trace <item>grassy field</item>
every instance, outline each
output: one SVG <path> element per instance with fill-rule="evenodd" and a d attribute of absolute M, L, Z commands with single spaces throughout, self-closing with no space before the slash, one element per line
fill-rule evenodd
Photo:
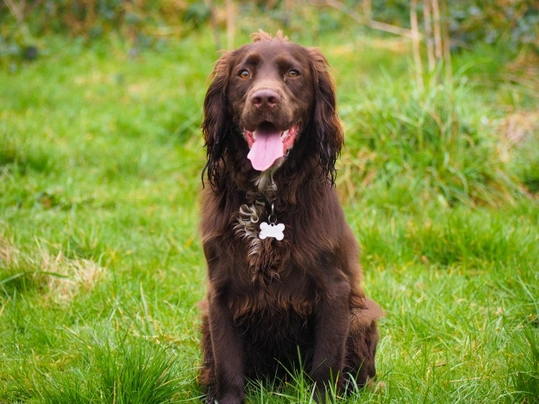
<path fill-rule="evenodd" d="M 115 39 L 90 45 L 53 37 L 47 39 L 44 53 L 36 62 L 0 71 L 0 403 L 156 403 L 197 401 L 196 369 L 200 361 L 198 302 L 205 293 L 205 266 L 197 232 L 200 177 L 205 155 L 199 129 L 206 79 L 217 56 L 209 34 L 163 45 L 130 58 L 127 45 Z M 505 49 L 480 48 L 454 55 L 455 83 L 429 83 L 423 93 L 414 84 L 408 44 L 401 40 L 331 37 L 318 42 L 296 37 L 306 45 L 319 45 L 332 64 L 339 90 L 340 114 L 346 129 L 347 145 L 341 159 L 338 186 L 348 219 L 361 244 L 366 292 L 381 304 L 388 315 L 380 322 L 381 338 L 378 359 L 379 383 L 375 390 L 359 391 L 342 402 L 389 403 L 444 403 L 539 402 L 539 209 L 536 193 L 539 189 L 539 136 L 537 130 L 537 81 L 527 73 L 526 54 L 515 55 Z M 248 403 L 309 402 L 312 387 L 302 374 L 282 389 L 250 384 Z"/>

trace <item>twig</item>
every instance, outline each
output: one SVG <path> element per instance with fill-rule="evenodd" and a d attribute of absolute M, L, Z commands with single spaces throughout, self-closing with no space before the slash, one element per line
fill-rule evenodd
<path fill-rule="evenodd" d="M 436 60 L 441 60 L 443 53 L 442 43 L 440 11 L 439 9 L 438 0 L 432 0 L 432 8 L 434 20 L 434 27 L 435 49 Z"/>
<path fill-rule="evenodd" d="M 444 17 L 442 34 L 443 36 L 443 53 L 444 61 L 445 65 L 446 79 L 449 84 L 452 84 L 453 78 L 452 72 L 451 55 L 450 45 L 449 26 L 447 15 L 447 8 L 444 0 L 442 0 L 442 13 Z"/>
<path fill-rule="evenodd" d="M 234 4 L 232 0 L 226 0 L 226 14 L 227 36 L 227 49 L 231 50 L 234 46 L 235 23 L 234 18 L 234 13 L 235 15 L 234 8 L 235 10 Z"/>
<path fill-rule="evenodd" d="M 351 18 L 363 25 L 365 25 L 378 30 L 406 37 L 413 39 L 415 35 L 420 35 L 420 39 L 422 36 L 419 32 L 415 33 L 413 31 L 403 28 L 380 22 L 368 19 L 356 12 L 355 10 L 351 9 L 344 4 L 336 0 L 326 0 L 326 4 L 345 13 Z"/>
<path fill-rule="evenodd" d="M 429 72 L 432 72 L 435 68 L 435 61 L 433 45 L 432 30 L 432 24 L 430 6 L 430 0 L 423 0 L 423 4 L 424 24 L 426 39 L 427 48 L 428 62 Z"/>
<path fill-rule="evenodd" d="M 210 25 L 212 29 L 213 37 L 215 46 L 217 50 L 221 49 L 219 33 L 216 16 L 215 8 L 212 0 L 205 0 L 205 5 L 209 8 L 210 12 Z"/>
<path fill-rule="evenodd" d="M 410 15 L 410 19 L 412 31 L 414 33 L 413 40 L 413 55 L 415 67 L 417 86 L 422 93 L 424 89 L 423 78 L 423 70 L 420 51 L 420 44 L 418 24 L 417 13 L 417 0 L 411 0 Z"/>
<path fill-rule="evenodd" d="M 363 11 L 365 18 L 369 21 L 373 20 L 372 19 L 372 0 L 363 0 Z"/>
<path fill-rule="evenodd" d="M 18 23 L 22 22 L 24 18 L 24 12 L 25 0 L 22 0 L 20 4 L 16 4 L 14 0 L 4 0 L 7 6 L 11 13 L 16 19 Z"/>

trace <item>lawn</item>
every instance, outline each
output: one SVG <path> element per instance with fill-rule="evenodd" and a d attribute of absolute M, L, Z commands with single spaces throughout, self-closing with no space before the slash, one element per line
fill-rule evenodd
<path fill-rule="evenodd" d="M 205 294 L 205 266 L 197 230 L 200 177 L 205 155 L 199 127 L 207 78 L 218 55 L 207 32 L 132 53 L 124 41 L 113 38 L 89 44 L 57 37 L 43 38 L 43 53 L 36 62 L 1 65 L 0 78 L 0 403 L 156 403 L 197 401 L 201 394 L 195 379 L 200 359 L 198 302 Z M 401 40 L 364 37 L 332 37 L 314 40 L 306 35 L 295 38 L 306 45 L 318 45 L 329 59 L 338 86 L 339 109 L 346 131 L 346 147 L 341 159 L 337 185 L 350 224 L 361 243 L 366 292 L 382 305 L 387 315 L 380 323 L 381 337 L 377 362 L 379 378 L 375 388 L 357 392 L 342 402 L 462 403 L 539 402 L 539 205 L 539 145 L 536 79 L 526 74 L 526 54 L 516 55 L 502 48 L 484 46 L 454 54 L 454 83 L 428 81 L 424 93 L 415 86 L 408 42 Z M 302 374 L 296 374 L 283 389 L 249 384 L 249 403 L 309 402 L 313 388 Z"/>

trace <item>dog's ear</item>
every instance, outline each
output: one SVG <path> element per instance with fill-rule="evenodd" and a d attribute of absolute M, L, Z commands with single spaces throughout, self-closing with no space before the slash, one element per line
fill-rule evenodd
<path fill-rule="evenodd" d="M 231 130 L 231 126 L 232 120 L 228 112 L 228 91 L 230 72 L 234 56 L 234 52 L 225 52 L 217 62 L 209 79 L 211 81 L 204 100 L 204 119 L 201 126 L 204 138 L 207 156 L 207 162 L 202 175 L 203 177 L 207 173 L 209 181 L 212 186 L 216 186 L 218 181 L 219 173 L 219 165 L 224 155 L 226 142 Z"/>
<path fill-rule="evenodd" d="M 314 122 L 314 133 L 320 155 L 320 160 L 323 167 L 333 182 L 335 181 L 336 171 L 335 164 L 344 143 L 343 130 L 338 117 L 336 109 L 336 99 L 335 86 L 331 77 L 328 71 L 328 63 L 326 59 L 318 49 L 314 48 L 309 48 L 310 59 L 314 85 L 314 102 L 315 102 L 313 114 Z"/>

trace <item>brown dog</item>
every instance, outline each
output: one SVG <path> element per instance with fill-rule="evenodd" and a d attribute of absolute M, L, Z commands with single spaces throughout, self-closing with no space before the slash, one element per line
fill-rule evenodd
<path fill-rule="evenodd" d="M 199 381 L 207 390 L 207 402 L 243 403 L 245 378 L 282 377 L 301 363 L 317 386 L 317 399 L 323 400 L 325 388 L 333 381 L 341 391 L 352 378 L 359 387 L 375 375 L 375 355 L 378 336 L 376 321 L 382 314 L 379 307 L 365 297 L 360 285 L 361 273 L 357 243 L 345 219 L 334 188 L 335 162 L 343 144 L 343 132 L 337 116 L 334 87 L 327 70 L 327 61 L 318 50 L 290 43 L 280 32 L 274 37 L 262 32 L 253 35 L 255 42 L 224 54 L 216 64 L 205 100 L 203 130 L 207 152 L 205 174 L 210 184 L 203 192 L 201 233 L 208 269 L 208 294 L 203 306 L 202 345 L 204 358 Z"/>

